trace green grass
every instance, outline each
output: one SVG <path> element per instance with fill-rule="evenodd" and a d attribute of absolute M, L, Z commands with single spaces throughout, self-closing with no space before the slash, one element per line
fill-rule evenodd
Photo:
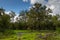
<path fill-rule="evenodd" d="M 4 38 L 0 39 L 1 40 L 19 40 L 17 39 L 21 38 L 21 40 L 34 40 L 35 35 L 39 32 L 31 32 L 27 30 L 14 30 L 15 34 L 11 35 L 10 37 L 10 34 L 8 38 L 6 35 L 6 38 Z M 20 32 L 24 34 L 19 35 L 18 33 Z"/>
<path fill-rule="evenodd" d="M 40 34 L 44 35 L 50 31 L 44 32 L 46 31 L 35 31 L 31 32 L 30 30 L 14 30 L 15 34 L 11 35 L 7 36 L 9 37 L 5 36 L 5 38 L 0 39 L 1 40 L 19 40 L 17 39 L 24 40 L 35 40 L 37 38 L 37 34 L 38 34 L 42 33 Z M 60 40 L 60 34 L 56 36 L 55 35 L 56 40 Z M 40 40 L 42 39 L 37 39 Z M 21 34 L 20 35 L 20 33 L 21 33 Z"/>

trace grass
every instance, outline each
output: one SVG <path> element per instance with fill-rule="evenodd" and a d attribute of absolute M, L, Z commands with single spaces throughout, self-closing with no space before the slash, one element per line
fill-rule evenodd
<path fill-rule="evenodd" d="M 35 39 L 40 40 L 44 40 L 42 39 L 37 38 L 37 35 L 41 33 L 43 36 L 50 31 L 35 31 L 31 32 L 30 30 L 14 30 L 15 34 L 11 35 L 7 36 L 9 37 L 5 36 L 5 38 L 0 39 L 1 40 L 37 40 Z M 56 40 L 60 40 L 60 33 L 59 35 L 55 36 Z M 52 33 L 51 31 L 50 33 Z"/>

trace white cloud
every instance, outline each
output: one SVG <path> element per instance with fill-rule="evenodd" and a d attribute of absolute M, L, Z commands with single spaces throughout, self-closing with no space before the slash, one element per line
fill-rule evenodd
<path fill-rule="evenodd" d="M 55 7 L 54 5 L 51 5 L 50 8 L 51 9 L 53 10 Z"/>
<path fill-rule="evenodd" d="M 52 8 L 54 8 L 53 12 L 54 14 L 60 14 L 60 0 L 50 0 L 47 2 L 47 4 L 46 4 L 47 6 L 52 6 Z M 52 5 L 53 5 L 53 6 Z"/>
<path fill-rule="evenodd" d="M 36 3 L 36 0 L 30 0 L 31 5 L 32 4 Z"/>
<path fill-rule="evenodd" d="M 34 4 L 38 2 L 39 3 L 43 3 L 44 5 L 45 1 L 46 0 L 23 0 L 21 1 L 26 2 L 30 1 L 30 4 Z"/>
<path fill-rule="evenodd" d="M 45 1 L 43 0 L 30 0 L 31 5 L 32 4 L 39 3 L 43 3 Z"/>
<path fill-rule="evenodd" d="M 13 18 L 11 18 L 11 22 L 14 22 L 18 21 L 15 19 L 18 18 L 19 14 L 17 12 L 15 18 L 14 16 L 14 21 L 13 20 Z M 5 13 L 9 15 L 9 13 L 12 11 L 5 11 Z"/>
<path fill-rule="evenodd" d="M 16 14 L 16 16 L 14 18 L 14 22 L 16 22 L 19 15 L 20 14 Z"/>
<path fill-rule="evenodd" d="M 23 2 L 28 2 L 28 0 L 23 0 Z"/>
<path fill-rule="evenodd" d="M 9 11 L 5 11 L 6 14 L 9 14 L 11 12 Z"/>

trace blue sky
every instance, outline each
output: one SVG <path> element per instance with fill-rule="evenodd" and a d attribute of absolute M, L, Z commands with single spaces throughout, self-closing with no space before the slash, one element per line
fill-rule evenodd
<path fill-rule="evenodd" d="M 18 13 L 22 10 L 27 10 L 29 8 L 30 4 L 29 2 L 24 2 L 21 0 L 0 0 L 0 7 L 2 7 L 7 11 L 13 10 L 13 11 Z"/>

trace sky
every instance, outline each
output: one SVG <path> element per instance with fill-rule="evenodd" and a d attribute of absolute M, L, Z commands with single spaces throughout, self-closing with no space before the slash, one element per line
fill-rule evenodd
<path fill-rule="evenodd" d="M 28 10 L 31 6 L 32 5 L 38 2 L 39 3 L 40 3 L 47 6 L 47 8 L 49 8 L 53 10 L 53 14 L 60 14 L 60 0 L 0 0 L 0 7 L 2 7 L 7 11 L 11 11 L 12 9 L 15 13 L 16 11 L 16 14 L 23 10 Z"/>
<path fill-rule="evenodd" d="M 18 13 L 23 10 L 27 10 L 29 8 L 30 4 L 30 3 L 25 1 L 25 2 L 22 0 L 0 0 L 0 7 L 2 7 L 7 11 L 11 11 L 11 10 Z"/>

